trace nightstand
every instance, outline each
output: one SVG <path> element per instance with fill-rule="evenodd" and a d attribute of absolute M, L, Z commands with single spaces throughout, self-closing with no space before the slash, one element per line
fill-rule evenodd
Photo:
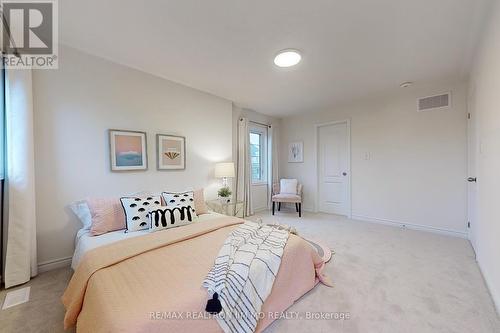
<path fill-rule="evenodd" d="M 223 203 L 219 200 L 217 199 L 215 200 L 211 200 L 206 202 L 207 206 L 214 212 L 230 216 L 234 216 L 243 218 L 244 216 L 243 205 L 244 207 L 243 201 L 234 201 L 227 203 Z"/>

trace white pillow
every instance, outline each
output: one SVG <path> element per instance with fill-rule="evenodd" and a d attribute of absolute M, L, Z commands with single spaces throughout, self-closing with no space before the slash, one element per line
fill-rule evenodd
<path fill-rule="evenodd" d="M 283 194 L 297 194 L 297 186 L 298 182 L 297 179 L 281 179 L 280 184 L 280 193 Z"/>
<path fill-rule="evenodd" d="M 92 223 L 92 219 L 91 215 L 90 210 L 86 201 L 84 199 L 83 201 L 79 201 L 75 202 L 70 205 L 70 208 L 79 219 L 83 225 L 83 229 L 90 230 Z"/>
<path fill-rule="evenodd" d="M 170 228 L 186 225 L 194 222 L 197 217 L 196 213 L 192 205 L 188 204 L 183 205 L 171 206 L 164 207 L 166 206 L 159 207 L 158 209 L 149 211 L 149 231 L 153 232 Z"/>
<path fill-rule="evenodd" d="M 161 194 L 166 206 L 176 206 L 180 205 L 184 206 L 189 205 L 193 207 L 194 209 L 194 192 L 192 191 L 187 191 L 185 192 L 162 192 L 162 194 Z"/>
<path fill-rule="evenodd" d="M 126 224 L 127 232 L 129 232 L 147 229 L 149 228 L 149 211 L 157 209 L 161 207 L 161 201 L 160 196 L 152 196 L 140 197 L 122 197 L 120 200 L 125 213 L 126 219 Z"/>

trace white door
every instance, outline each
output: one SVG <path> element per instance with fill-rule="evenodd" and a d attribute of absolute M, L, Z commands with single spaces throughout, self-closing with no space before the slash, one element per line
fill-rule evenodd
<path fill-rule="evenodd" d="M 468 143 L 467 147 L 468 157 L 468 177 L 467 196 L 468 200 L 467 207 L 467 214 L 468 220 L 467 222 L 469 239 L 475 251 L 476 249 L 476 243 L 474 230 L 477 212 L 477 194 L 476 163 L 478 151 L 478 141 L 476 135 L 476 121 L 474 112 L 475 94 L 475 90 L 473 87 L 469 96 L 468 103 L 468 116 L 467 131 Z"/>
<path fill-rule="evenodd" d="M 318 127 L 318 155 L 319 211 L 329 213 L 350 216 L 350 189 L 349 136 L 349 126 L 348 121 L 329 125 L 323 125 Z"/>

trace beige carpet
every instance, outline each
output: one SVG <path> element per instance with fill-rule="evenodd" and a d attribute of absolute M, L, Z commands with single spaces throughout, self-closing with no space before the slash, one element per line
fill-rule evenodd
<path fill-rule="evenodd" d="M 60 297 L 63 293 L 73 271 L 69 268 L 58 269 L 41 274 L 26 284 L 19 287 L 31 286 L 30 297 L 30 301 L 4 310 L 0 310 L 0 332 L 4 333 L 17 332 L 36 332 L 49 333 L 65 332 L 62 325 L 62 321 L 64 316 L 64 307 L 60 301 Z M 0 292 L 0 302 L 3 303 L 7 291 L 2 289 Z"/>
<path fill-rule="evenodd" d="M 326 270 L 335 283 L 334 289 L 319 285 L 288 310 L 301 313 L 310 312 L 341 312 L 350 314 L 350 320 L 319 320 L 309 321 L 283 320 L 276 322 L 269 328 L 269 332 L 384 332 L 500 332 L 500 321 L 474 258 L 473 250 L 467 240 L 423 232 L 349 220 L 342 217 L 320 214 L 304 214 L 303 218 L 298 219 L 292 210 L 274 215 L 279 222 L 295 226 L 303 236 L 321 240 L 336 251 Z M 273 216 L 267 214 L 261 214 L 265 222 L 272 222 Z"/>
<path fill-rule="evenodd" d="M 474 332 L 500 332 L 500 321 L 473 257 L 473 252 L 467 240 L 349 220 L 336 216 L 306 213 L 300 220 L 292 210 L 286 210 L 273 217 L 280 222 L 295 226 L 302 235 L 319 240 L 333 248 L 336 252 L 326 270 L 335 283 L 334 289 L 319 285 L 289 309 L 289 316 L 306 316 L 308 312 L 333 316 L 339 313 L 350 316 L 348 320 L 325 319 L 313 320 L 286 319 L 277 321 L 266 332 Z M 59 300 L 72 271 L 68 268 L 44 273 L 31 281 L 31 301 L 0 312 L 0 332 L 62 332 L 63 308 Z M 266 212 L 259 215 L 268 223 L 274 219 Z M 0 302 L 4 303 L 5 291 L 1 290 Z"/>

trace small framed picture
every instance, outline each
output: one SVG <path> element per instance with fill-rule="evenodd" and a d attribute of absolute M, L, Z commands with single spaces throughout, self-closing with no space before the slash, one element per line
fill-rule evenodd
<path fill-rule="evenodd" d="M 290 163 L 299 163 L 303 162 L 303 142 L 293 142 L 289 144 L 288 161 Z"/>
<path fill-rule="evenodd" d="M 158 170 L 185 170 L 185 137 L 169 135 L 157 134 L 157 166 Z"/>
<path fill-rule="evenodd" d="M 111 171 L 128 171 L 147 170 L 147 140 L 145 132 L 109 129 L 110 155 Z"/>

